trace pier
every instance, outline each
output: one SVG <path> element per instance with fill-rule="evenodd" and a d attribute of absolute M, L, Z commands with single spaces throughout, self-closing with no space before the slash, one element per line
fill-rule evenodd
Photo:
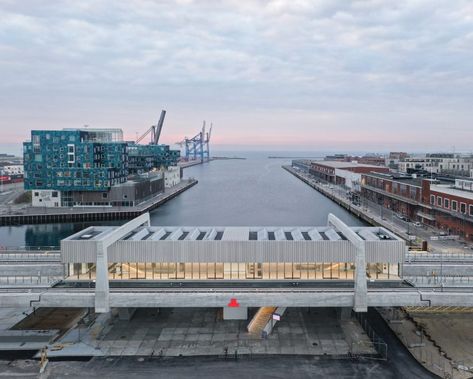
<path fill-rule="evenodd" d="M 370 214 L 364 211 L 362 206 L 354 205 L 346 198 L 342 196 L 329 186 L 318 183 L 315 179 L 311 179 L 296 170 L 290 166 L 285 165 L 281 167 L 308 185 L 353 214 L 373 226 L 380 226 L 390 230 L 408 242 L 410 240 L 410 236 L 399 228 L 394 227 L 394 225 L 381 218 L 376 215 Z"/>

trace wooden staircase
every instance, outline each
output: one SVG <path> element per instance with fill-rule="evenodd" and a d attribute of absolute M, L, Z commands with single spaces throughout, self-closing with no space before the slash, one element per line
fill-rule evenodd
<path fill-rule="evenodd" d="M 247 327 L 248 332 L 253 335 L 260 336 L 262 335 L 263 330 L 268 323 L 271 319 L 273 313 L 276 311 L 277 307 L 261 307 L 257 312 L 250 322 Z"/>

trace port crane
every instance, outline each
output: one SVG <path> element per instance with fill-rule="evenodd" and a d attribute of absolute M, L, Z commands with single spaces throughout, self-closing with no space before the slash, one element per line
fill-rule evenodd
<path fill-rule="evenodd" d="M 185 146 L 185 158 L 188 162 L 188 160 L 196 160 L 200 159 L 202 163 L 203 161 L 209 161 L 210 155 L 210 142 L 213 124 L 211 123 L 210 127 L 208 132 L 206 132 L 206 123 L 207 122 L 203 121 L 203 125 L 201 130 L 198 134 L 191 138 L 185 137 L 183 141 L 175 143 L 180 146 Z"/>
<path fill-rule="evenodd" d="M 150 144 L 153 145 L 157 145 L 159 142 L 159 140 L 161 133 L 166 113 L 166 110 L 162 110 L 159 120 L 157 124 L 158 125 L 153 125 L 141 136 L 136 140 L 136 144 L 140 143 L 140 142 L 150 134 L 151 136 L 151 140 Z"/>

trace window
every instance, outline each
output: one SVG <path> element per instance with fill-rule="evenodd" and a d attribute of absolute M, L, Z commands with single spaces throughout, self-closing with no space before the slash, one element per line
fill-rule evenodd
<path fill-rule="evenodd" d="M 460 203 L 460 211 L 461 213 L 466 214 L 466 204 L 464 203 Z"/>
<path fill-rule="evenodd" d="M 430 204 L 433 205 L 435 204 L 435 195 L 431 195 L 430 198 Z"/>
<path fill-rule="evenodd" d="M 56 198 L 57 196 L 58 198 L 58 192 L 57 191 L 53 191 L 52 193 L 52 197 Z"/>
<path fill-rule="evenodd" d="M 453 200 L 452 199 L 451 206 L 452 211 L 457 211 L 457 201 Z"/>
<path fill-rule="evenodd" d="M 438 196 L 437 199 L 437 206 L 442 206 L 442 198 Z"/>
<path fill-rule="evenodd" d="M 469 215 L 472 216 L 473 216 L 473 206 L 471 203 L 469 206 Z"/>
<path fill-rule="evenodd" d="M 444 201 L 444 208 L 449 209 L 450 204 L 448 203 L 450 203 L 449 199 L 445 198 Z"/>

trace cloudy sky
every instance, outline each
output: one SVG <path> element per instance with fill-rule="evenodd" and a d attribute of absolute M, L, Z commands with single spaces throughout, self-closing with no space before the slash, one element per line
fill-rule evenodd
<path fill-rule="evenodd" d="M 133 139 L 156 121 L 162 108 L 168 111 L 161 141 L 172 143 L 197 132 L 203 120 L 214 123 L 214 143 L 219 148 L 309 150 L 441 150 L 472 151 L 473 143 L 473 1 L 464 0 L 319 0 L 258 0 L 101 1 L 0 0 L 0 143 L 15 143 L 28 138 L 30 129 L 90 126 L 123 128 L 128 139 Z"/>

